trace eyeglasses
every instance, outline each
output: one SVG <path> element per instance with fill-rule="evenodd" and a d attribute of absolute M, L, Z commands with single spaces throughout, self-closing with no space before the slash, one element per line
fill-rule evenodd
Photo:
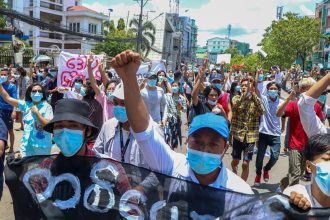
<path fill-rule="evenodd" d="M 31 92 L 36 93 L 39 92 L 37 93 L 42 93 L 42 90 L 32 90 Z"/>

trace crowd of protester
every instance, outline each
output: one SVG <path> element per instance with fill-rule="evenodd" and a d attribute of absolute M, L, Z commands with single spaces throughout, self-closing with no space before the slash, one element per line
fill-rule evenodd
<path fill-rule="evenodd" d="M 57 86 L 57 69 L 50 66 L 39 68 L 38 64 L 32 64 L 28 70 L 23 68 L 3 67 L 0 72 L 0 172 L 3 172 L 5 151 L 7 147 L 9 155 L 14 153 L 15 136 L 13 128 L 13 121 L 19 122 L 23 133 L 17 157 L 52 154 L 54 143 L 65 157 L 80 155 L 106 157 L 207 186 L 249 194 L 253 194 L 251 187 L 246 182 L 251 173 L 249 167 L 255 153 L 256 154 L 254 186 L 259 187 L 262 181 L 267 182 L 271 179 L 271 170 L 278 161 L 281 150 L 281 134 L 286 136 L 284 151 L 288 154 L 288 171 L 281 181 L 278 190 L 291 197 L 291 202 L 304 209 L 312 207 L 330 207 L 330 130 L 327 122 L 330 118 L 330 110 L 326 103 L 330 74 L 314 69 L 309 72 L 305 72 L 294 66 L 285 71 L 274 65 L 270 70 L 257 69 L 255 73 L 231 69 L 225 70 L 225 63 L 221 63 L 218 69 L 209 69 L 206 57 L 197 71 L 190 70 L 186 64 L 180 71 L 168 71 L 148 72 L 145 79 L 139 83 L 136 76 L 141 61 L 139 55 L 131 51 L 124 51 L 113 59 L 111 63 L 118 77 L 113 77 L 100 65 L 101 80 L 96 80 L 92 72 L 93 54 L 88 57 L 88 79 L 75 78 L 72 87 Z M 230 151 L 232 158 L 231 164 L 224 164 L 223 156 Z M 300 178 L 311 181 L 309 185 L 299 185 Z M 289 93 L 287 98 L 281 98 L 281 89 Z M 175 151 L 179 148 L 186 148 L 186 155 Z M 1 174 L 0 185 L 0 199 L 2 194 L 3 178 Z M 264 158 L 267 153 L 271 154 L 268 161 L 264 166 Z M 182 142 L 186 128 L 188 132 L 186 143 Z M 239 163 L 242 168 L 242 173 L 238 174 Z"/>

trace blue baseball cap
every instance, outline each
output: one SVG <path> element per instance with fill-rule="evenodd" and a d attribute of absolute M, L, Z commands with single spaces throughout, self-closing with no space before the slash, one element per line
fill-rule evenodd
<path fill-rule="evenodd" d="M 215 81 L 213 80 L 218 80 L 222 81 L 223 79 L 221 74 L 217 73 L 215 74 L 211 74 L 210 77 L 210 82 Z"/>
<path fill-rule="evenodd" d="M 209 128 L 215 131 L 216 132 L 225 139 L 228 140 L 229 132 L 227 120 L 222 116 L 216 115 L 213 113 L 208 113 L 200 115 L 199 115 L 195 117 L 194 118 L 190 126 L 188 133 L 188 137 L 194 133 L 198 130 L 204 128 Z"/>

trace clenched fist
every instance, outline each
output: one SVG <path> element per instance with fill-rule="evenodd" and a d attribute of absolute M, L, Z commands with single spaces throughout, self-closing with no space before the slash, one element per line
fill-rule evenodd
<path fill-rule="evenodd" d="M 111 63 L 113 67 L 122 80 L 128 79 L 129 78 L 133 76 L 136 78 L 136 74 L 138 70 L 141 63 L 140 54 L 134 52 L 130 50 L 127 50 L 115 56 L 111 61 Z"/>

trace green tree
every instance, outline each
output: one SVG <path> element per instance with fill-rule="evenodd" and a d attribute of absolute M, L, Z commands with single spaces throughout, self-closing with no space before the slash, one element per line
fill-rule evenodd
<path fill-rule="evenodd" d="M 117 29 L 118 30 L 125 30 L 125 22 L 123 18 L 121 18 L 118 20 Z"/>
<path fill-rule="evenodd" d="M 131 38 L 135 37 L 134 33 L 131 31 L 126 32 L 125 30 L 116 30 L 114 31 L 109 33 L 105 42 L 96 44 L 93 51 L 93 52 L 97 54 L 104 52 L 110 57 L 113 57 L 125 50 L 130 49 L 132 50 L 135 49 L 135 41 L 125 41 L 124 39 Z M 118 39 L 116 41 L 112 40 L 114 39 Z M 124 41 L 120 41 L 120 39 L 123 39 L 123 40 Z"/>
<path fill-rule="evenodd" d="M 103 21 L 102 26 L 103 33 L 106 37 L 109 33 L 109 31 L 110 29 L 110 32 L 114 32 L 116 29 L 114 23 L 114 22 L 112 19 L 109 23 L 109 20 L 105 20 L 107 21 Z"/>
<path fill-rule="evenodd" d="M 143 58 L 147 58 L 152 46 L 154 45 L 155 41 L 155 37 L 156 29 L 152 22 L 151 21 L 147 21 L 142 24 L 142 50 L 144 53 Z M 136 35 L 137 36 L 138 31 L 139 23 L 137 19 L 132 19 L 130 22 L 129 27 L 130 25 L 131 29 Z"/>
<path fill-rule="evenodd" d="M 320 38 L 319 26 L 320 22 L 319 19 L 312 18 L 305 16 L 301 17 L 293 13 L 289 12 L 284 15 L 285 18 L 278 21 L 273 21 L 270 27 L 267 28 L 263 38 L 259 45 L 263 47 L 262 48 L 267 54 L 265 65 L 266 67 L 270 67 L 272 65 L 279 65 L 286 68 L 290 67 L 293 62 L 299 57 L 302 59 L 303 63 L 302 67 L 303 69 L 307 58 L 312 53 L 312 49 L 318 42 Z"/>
<path fill-rule="evenodd" d="M 224 53 L 227 54 L 231 54 L 232 58 L 233 57 L 239 54 L 237 48 L 229 48 L 227 49 L 226 49 Z"/>
<path fill-rule="evenodd" d="M 6 25 L 5 21 L 2 15 L 0 15 L 0 28 L 4 28 Z M 7 6 L 5 2 L 3 1 L 5 0 L 0 0 L 0 8 L 6 8 Z"/>

